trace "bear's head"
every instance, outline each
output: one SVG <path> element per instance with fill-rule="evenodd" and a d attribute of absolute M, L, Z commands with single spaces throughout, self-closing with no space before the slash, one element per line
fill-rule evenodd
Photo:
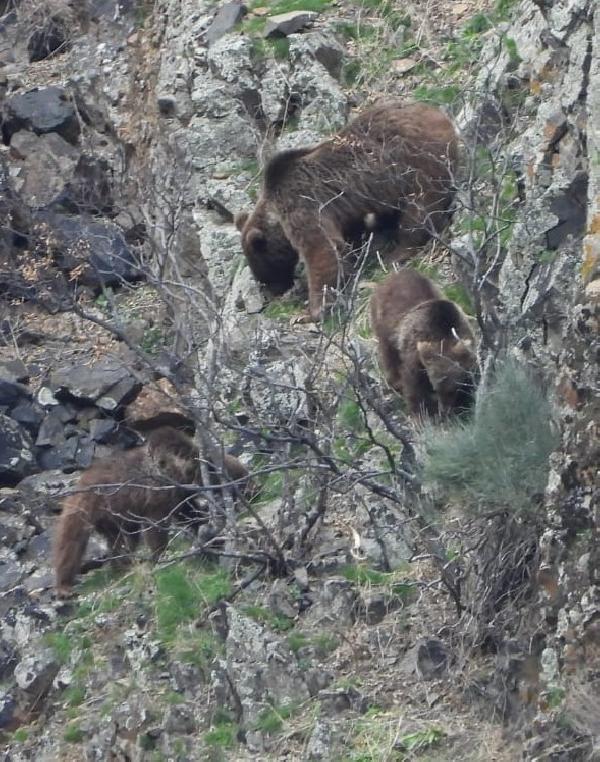
<path fill-rule="evenodd" d="M 474 402 L 476 359 L 472 338 L 454 338 L 450 340 L 434 341 L 417 341 L 417 349 L 420 360 L 426 372 L 432 387 L 437 396 L 441 415 L 446 415 L 453 412 L 461 412 L 470 408 Z"/>
<path fill-rule="evenodd" d="M 280 224 L 274 220 L 269 220 L 259 215 L 243 212 L 235 216 L 235 223 L 242 236 L 242 247 L 249 266 L 256 280 L 265 286 L 271 294 L 278 296 L 284 293 L 293 286 L 295 269 L 299 256 L 286 237 Z"/>

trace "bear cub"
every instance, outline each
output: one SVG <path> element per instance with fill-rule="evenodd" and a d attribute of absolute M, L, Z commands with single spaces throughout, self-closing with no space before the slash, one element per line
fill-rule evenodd
<path fill-rule="evenodd" d="M 441 291 L 427 278 L 408 267 L 390 275 L 377 286 L 371 298 L 371 324 L 378 341 L 380 360 L 387 382 L 404 397 L 412 414 L 444 415 L 468 409 L 474 400 L 474 373 L 476 369 L 475 338 L 467 317 L 458 305 L 444 297 Z"/>
<path fill-rule="evenodd" d="M 156 561 L 167 545 L 170 524 L 174 521 L 197 524 L 204 520 L 191 499 L 195 492 L 184 485 L 201 484 L 199 451 L 191 437 L 171 427 L 160 427 L 149 434 L 144 445 L 95 462 L 82 475 L 76 487 L 80 491 L 65 498 L 55 531 L 53 557 L 57 596 L 68 597 L 81 566 L 90 535 L 95 530 L 105 538 L 115 560 L 122 559 L 134 552 L 142 536 Z M 224 470 L 228 479 L 247 482 L 248 470 L 234 456 L 224 455 Z M 218 483 L 213 467 L 214 483 Z"/>

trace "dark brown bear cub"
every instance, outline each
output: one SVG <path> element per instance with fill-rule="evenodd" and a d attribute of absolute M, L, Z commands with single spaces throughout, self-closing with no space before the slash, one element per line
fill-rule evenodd
<path fill-rule="evenodd" d="M 389 385 L 404 397 L 412 413 L 444 414 L 465 409 L 472 404 L 474 392 L 473 374 L 475 370 L 474 335 L 466 316 L 457 304 L 444 298 L 443 294 L 429 279 L 413 270 L 407 268 L 390 275 L 376 287 L 371 299 L 371 323 L 379 345 L 380 361 Z"/>
<path fill-rule="evenodd" d="M 261 194 L 253 213 L 238 215 L 235 222 L 241 231 L 244 253 L 256 278 L 275 293 L 281 293 L 292 286 L 295 264 L 300 256 L 306 266 L 309 286 L 309 311 L 311 319 L 318 319 L 321 313 L 325 290 L 342 282 L 348 251 L 360 232 L 375 226 L 395 229 L 402 260 L 406 259 L 434 233 L 442 230 L 450 218 L 454 188 L 453 183 L 458 157 L 458 141 L 453 122 L 440 110 L 423 104 L 406 105 L 396 100 L 387 100 L 366 110 L 337 135 L 316 146 L 289 150 L 275 155 L 265 167 Z"/>
<path fill-rule="evenodd" d="M 167 545 L 170 523 L 179 518 L 189 520 L 194 515 L 188 500 L 192 494 L 188 485 L 201 484 L 199 454 L 197 447 L 189 436 L 171 427 L 162 427 L 153 431 L 142 446 L 94 463 L 81 477 L 77 485 L 78 492 L 66 498 L 57 524 L 54 541 L 54 565 L 57 595 L 61 597 L 68 596 L 80 568 L 90 535 L 95 529 L 105 538 L 115 559 L 130 555 L 143 537 L 156 560 Z M 233 456 L 225 455 L 224 466 L 227 477 L 233 480 L 245 480 L 248 475 L 247 469 Z"/>

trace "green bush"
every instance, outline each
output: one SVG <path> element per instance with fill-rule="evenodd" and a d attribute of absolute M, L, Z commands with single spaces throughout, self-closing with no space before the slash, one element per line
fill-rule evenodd
<path fill-rule="evenodd" d="M 498 368 L 489 389 L 479 395 L 473 416 L 470 420 L 453 422 L 444 428 L 427 425 L 422 433 L 425 453 L 423 468 L 423 483 L 436 483 L 451 494 L 467 500 L 472 508 L 503 507 L 515 512 L 524 512 L 531 508 L 531 496 L 544 490 L 548 468 L 548 457 L 558 443 L 558 433 L 553 421 L 552 407 L 542 389 L 536 384 L 527 371 L 511 360 L 506 360 Z"/>

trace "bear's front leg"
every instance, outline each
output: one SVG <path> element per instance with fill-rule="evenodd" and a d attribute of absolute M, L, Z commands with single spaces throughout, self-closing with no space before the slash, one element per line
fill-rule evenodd
<path fill-rule="evenodd" d="M 309 315 L 313 321 L 319 321 L 328 302 L 332 302 L 330 289 L 334 289 L 340 285 L 339 280 L 341 272 L 339 258 L 336 250 L 332 244 L 327 241 L 317 248 L 312 249 L 309 256 L 304 257 L 308 276 L 309 298 Z"/>

